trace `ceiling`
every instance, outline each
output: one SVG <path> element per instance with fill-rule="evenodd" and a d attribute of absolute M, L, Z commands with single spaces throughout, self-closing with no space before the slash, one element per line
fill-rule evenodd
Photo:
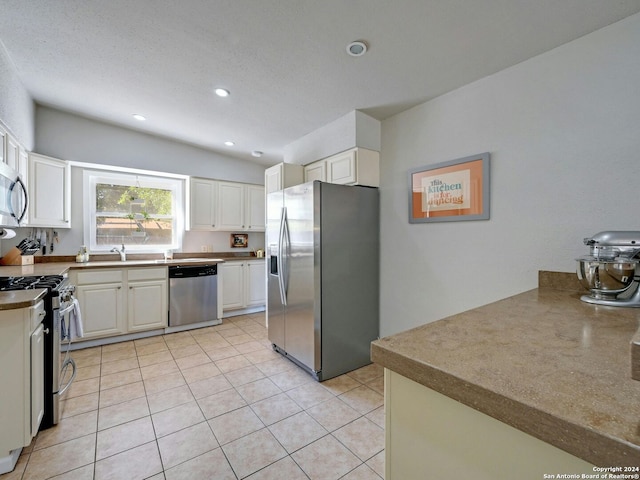
<path fill-rule="evenodd" d="M 281 161 L 284 146 L 352 111 L 359 110 L 381 120 L 430 99 L 549 50 L 640 11 L 640 0 L 183 0 L 0 0 L 0 38 L 28 92 L 38 103 L 110 123 L 171 138 L 235 157 L 268 165 Z M 348 42 L 364 39 L 370 50 L 362 57 L 351 57 L 345 52 Z M 225 87 L 232 95 L 222 99 L 213 94 L 214 87 Z M 132 118 L 133 113 L 143 114 L 148 120 L 140 123 Z M 251 157 L 252 150 L 265 152 L 261 158 Z M 228 139 L 236 143 L 232 148 L 223 145 Z"/>

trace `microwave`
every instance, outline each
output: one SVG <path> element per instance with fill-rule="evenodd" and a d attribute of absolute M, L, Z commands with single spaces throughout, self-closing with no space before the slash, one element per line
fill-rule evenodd
<path fill-rule="evenodd" d="M 0 163 L 0 227 L 19 227 L 27 212 L 28 202 L 28 196 L 26 187 L 18 172 L 5 163 Z"/>

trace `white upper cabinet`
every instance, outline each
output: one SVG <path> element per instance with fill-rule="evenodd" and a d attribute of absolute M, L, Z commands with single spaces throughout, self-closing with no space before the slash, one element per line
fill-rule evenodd
<path fill-rule="evenodd" d="M 190 215 L 189 230 L 205 230 L 210 231 L 217 227 L 218 182 L 214 180 L 208 179 L 196 178 L 192 177 L 190 180 Z"/>
<path fill-rule="evenodd" d="M 305 166 L 305 181 L 312 181 L 316 180 L 323 181 L 330 183 L 352 185 L 360 185 L 378 187 L 380 182 L 379 175 L 379 152 L 361 148 L 355 148 L 312 163 Z"/>
<path fill-rule="evenodd" d="M 244 185 L 238 183 L 226 182 L 218 182 L 218 229 L 223 230 L 245 230 L 244 213 L 244 208 L 245 194 Z"/>
<path fill-rule="evenodd" d="M 378 187 L 380 182 L 379 177 L 379 153 L 374 151 L 360 148 L 356 148 L 333 156 L 326 159 L 326 169 L 327 181 L 330 183 L 354 185 L 362 185 Z"/>
<path fill-rule="evenodd" d="M 285 188 L 303 183 L 304 174 L 302 165 L 284 163 L 280 163 L 265 170 L 265 188 L 266 194 L 281 190 Z"/>
<path fill-rule="evenodd" d="M 316 180 L 326 182 L 326 160 L 321 160 L 308 165 L 304 167 L 305 182 L 316 181 Z"/>
<path fill-rule="evenodd" d="M 264 187 L 260 185 L 247 184 L 232 182 L 217 181 L 211 179 L 191 178 L 190 185 L 190 195 L 189 230 L 221 231 L 264 231 L 265 225 L 265 202 Z"/>
<path fill-rule="evenodd" d="M 70 215 L 70 167 L 68 162 L 38 154 L 30 153 L 28 171 L 29 176 L 28 189 L 30 198 L 29 205 L 29 217 L 28 226 L 71 228 Z"/>

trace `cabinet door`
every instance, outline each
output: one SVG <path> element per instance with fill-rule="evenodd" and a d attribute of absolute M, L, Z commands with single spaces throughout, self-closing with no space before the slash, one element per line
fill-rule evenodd
<path fill-rule="evenodd" d="M 216 181 L 204 179 L 192 178 L 190 184 L 191 191 L 190 194 L 190 221 L 189 230 L 206 230 L 210 231 L 216 228 L 217 213 L 216 206 L 218 193 Z"/>
<path fill-rule="evenodd" d="M 125 329 L 122 288 L 123 284 L 119 283 L 113 283 L 90 285 L 78 285 L 76 288 L 76 295 L 79 301 L 81 307 L 84 327 L 84 335 L 83 339 L 106 336 L 117 335 L 125 333 Z"/>
<path fill-rule="evenodd" d="M 248 261 L 245 273 L 246 277 L 246 306 L 266 305 L 266 262 L 262 261 Z"/>
<path fill-rule="evenodd" d="M 283 178 L 283 164 L 279 164 L 265 170 L 265 188 L 267 194 L 277 191 L 283 190 L 282 176 Z"/>
<path fill-rule="evenodd" d="M 132 332 L 157 328 L 165 328 L 167 325 L 168 314 L 167 301 L 167 280 L 153 280 L 155 281 L 129 282 L 128 287 L 128 331 Z"/>
<path fill-rule="evenodd" d="M 264 187 L 257 185 L 246 185 L 246 199 L 245 220 L 248 230 L 257 231 L 265 231 L 265 191 Z"/>
<path fill-rule="evenodd" d="M 18 164 L 19 160 L 19 145 L 15 139 L 11 135 L 7 135 L 6 140 L 6 158 L 5 163 L 15 170 L 17 171 L 19 166 Z"/>
<path fill-rule="evenodd" d="M 37 433 L 44 414 L 44 340 L 43 325 L 41 322 L 31 336 L 31 436 L 35 437 Z"/>
<path fill-rule="evenodd" d="M 327 181 L 331 183 L 342 184 L 351 184 L 356 182 L 357 178 L 356 160 L 355 151 L 349 151 L 327 159 Z"/>
<path fill-rule="evenodd" d="M 316 181 L 316 180 L 324 182 L 326 181 L 326 161 L 321 161 L 319 162 L 315 162 L 311 164 L 304 167 L 305 177 L 305 182 Z"/>
<path fill-rule="evenodd" d="M 6 160 L 6 146 L 8 138 L 8 133 L 3 127 L 1 123 L 0 124 L 0 162 L 3 163 L 7 163 Z"/>
<path fill-rule="evenodd" d="M 223 276 L 222 286 L 223 284 L 223 295 L 222 293 L 223 310 L 238 308 L 244 307 L 244 262 L 229 262 L 222 264 L 220 269 Z"/>
<path fill-rule="evenodd" d="M 29 209 L 29 226 L 38 226 L 64 228 L 70 228 L 70 166 L 64 161 L 32 153 L 29 157 L 29 192 L 30 196 Z"/>
<path fill-rule="evenodd" d="M 217 230 L 233 231 L 234 230 L 245 230 L 244 211 L 244 207 L 245 193 L 243 184 L 226 182 L 218 182 L 218 223 Z"/>

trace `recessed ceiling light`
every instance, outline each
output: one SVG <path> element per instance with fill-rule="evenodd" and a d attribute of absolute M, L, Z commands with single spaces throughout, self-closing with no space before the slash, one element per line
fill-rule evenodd
<path fill-rule="evenodd" d="M 255 150 L 251 152 L 251 155 L 254 157 L 261 157 L 263 154 L 263 152 L 258 150 Z"/>
<path fill-rule="evenodd" d="M 136 120 L 141 121 L 145 121 L 146 119 L 147 118 L 142 115 L 138 114 L 133 114 L 133 116 Z"/>
<path fill-rule="evenodd" d="M 226 97 L 230 95 L 230 92 L 227 90 L 223 88 L 216 88 L 214 91 L 216 94 L 217 95 L 221 97 Z"/>
<path fill-rule="evenodd" d="M 227 146 L 233 146 L 236 144 L 232 141 L 226 141 L 223 143 Z"/>
<path fill-rule="evenodd" d="M 352 56 L 356 57 L 364 55 L 367 51 L 368 48 L 366 43 L 363 41 L 355 41 L 348 44 L 346 48 L 347 53 Z"/>

